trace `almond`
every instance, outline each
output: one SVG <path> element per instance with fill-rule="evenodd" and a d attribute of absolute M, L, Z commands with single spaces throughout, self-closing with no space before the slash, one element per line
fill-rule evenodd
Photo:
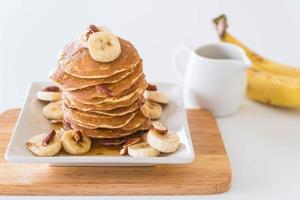
<path fill-rule="evenodd" d="M 83 39 L 88 40 L 89 36 L 94 33 L 97 32 L 99 32 L 100 31 L 97 26 L 96 26 L 92 24 L 88 27 L 88 28 L 86 32 L 85 33 L 85 38 Z"/>
<path fill-rule="evenodd" d="M 98 84 L 100 85 L 96 85 L 95 87 L 98 92 L 103 93 L 108 97 L 113 97 L 112 91 L 105 85 L 103 84 Z"/>
<path fill-rule="evenodd" d="M 41 91 L 50 92 L 59 92 L 60 91 L 59 87 L 55 86 L 49 86 L 45 88 Z"/>
<path fill-rule="evenodd" d="M 82 139 L 82 132 L 79 130 L 72 132 L 72 134 L 76 142 L 80 142 Z"/>
<path fill-rule="evenodd" d="M 124 142 L 122 149 L 120 151 L 120 155 L 125 155 L 127 152 L 129 146 L 142 142 L 143 142 L 143 138 L 141 137 L 136 137 L 138 138 L 133 138 L 129 139 L 125 144 Z"/>
<path fill-rule="evenodd" d="M 125 155 L 127 152 L 127 147 L 123 147 L 120 151 L 120 153 L 119 151 L 120 155 Z"/>
<path fill-rule="evenodd" d="M 138 105 L 141 106 L 145 104 L 145 99 L 143 98 L 139 98 L 138 101 Z"/>
<path fill-rule="evenodd" d="M 157 86 L 153 84 L 148 83 L 148 85 L 146 89 L 146 90 L 151 91 L 157 91 Z"/>
<path fill-rule="evenodd" d="M 68 122 L 64 122 L 63 124 L 63 128 L 65 131 L 72 130 L 72 127 L 70 123 Z"/>
<path fill-rule="evenodd" d="M 53 129 L 50 133 L 45 136 L 43 140 L 43 145 L 46 146 L 52 141 L 56 134 L 55 130 Z"/>
<path fill-rule="evenodd" d="M 135 144 L 141 142 L 143 142 L 143 138 L 139 137 L 135 138 L 133 138 L 129 139 L 125 144 L 124 142 L 123 147 L 127 147 Z"/>
<path fill-rule="evenodd" d="M 100 31 L 97 26 L 96 26 L 92 24 L 89 26 L 89 29 L 94 32 L 96 32 Z"/>
<path fill-rule="evenodd" d="M 164 134 L 168 132 L 168 130 L 167 126 L 166 126 L 162 123 L 157 121 L 153 121 L 152 124 L 152 128 L 158 132 L 162 134 Z"/>

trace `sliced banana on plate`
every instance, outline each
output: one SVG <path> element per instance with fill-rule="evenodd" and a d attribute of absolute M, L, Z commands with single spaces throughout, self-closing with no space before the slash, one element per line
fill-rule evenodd
<path fill-rule="evenodd" d="M 168 130 L 166 127 L 159 122 L 156 123 L 158 124 L 154 124 L 152 128 L 148 131 L 147 137 L 147 141 L 149 144 L 151 146 L 161 152 L 166 153 L 171 153 L 176 151 L 180 145 L 180 139 L 178 135 L 169 131 Z"/>
<path fill-rule="evenodd" d="M 80 132 L 73 130 L 67 130 L 69 131 L 65 131 L 61 139 L 64 150 L 68 153 L 74 155 L 78 155 L 87 153 L 90 150 L 91 146 L 91 139 Z"/>
<path fill-rule="evenodd" d="M 114 60 L 120 56 L 121 52 L 121 46 L 119 40 L 120 39 L 111 33 L 105 32 L 96 32 L 89 36 L 88 41 L 88 47 L 91 57 L 95 60 L 101 62 L 109 62 Z"/>
<path fill-rule="evenodd" d="M 165 94 L 161 92 L 157 91 L 145 91 L 144 95 L 147 100 L 149 100 L 159 103 L 164 104 L 168 104 L 170 102 L 170 98 Z"/>
<path fill-rule="evenodd" d="M 133 157 L 139 158 L 150 157 L 155 157 L 159 155 L 160 153 L 159 151 L 152 147 L 146 142 L 143 142 L 139 143 L 132 145 L 128 147 L 128 154 Z"/>
<path fill-rule="evenodd" d="M 53 130 L 53 131 L 48 134 L 45 133 L 37 135 L 29 139 L 26 144 L 28 148 L 34 155 L 39 156 L 53 156 L 59 152 L 61 148 L 61 143 L 59 135 Z"/>
<path fill-rule="evenodd" d="M 51 86 L 47 87 L 42 90 L 37 92 L 37 97 L 39 100 L 46 101 L 55 101 L 60 100 L 62 95 L 61 92 L 57 86 Z"/>
<path fill-rule="evenodd" d="M 148 113 L 150 117 L 150 119 L 155 120 L 159 119 L 161 117 L 162 113 L 162 107 L 161 105 L 157 103 L 152 101 L 146 100 L 145 103 L 145 105 L 148 109 L 147 108 L 148 112 Z"/>
<path fill-rule="evenodd" d="M 59 101 L 52 102 L 46 105 L 43 109 L 43 115 L 47 118 L 51 120 L 61 120 L 63 116 L 63 111 L 62 107 L 63 105 L 63 101 L 61 100 Z"/>

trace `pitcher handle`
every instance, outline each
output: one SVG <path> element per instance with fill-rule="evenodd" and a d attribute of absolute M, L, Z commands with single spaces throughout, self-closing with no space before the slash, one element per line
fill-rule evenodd
<path fill-rule="evenodd" d="M 189 58 L 192 51 L 190 48 L 182 46 L 183 47 L 180 47 L 176 50 L 172 60 L 173 60 L 173 65 L 174 63 L 177 74 L 182 81 L 184 81 L 185 76 L 187 67 L 187 63 Z"/>

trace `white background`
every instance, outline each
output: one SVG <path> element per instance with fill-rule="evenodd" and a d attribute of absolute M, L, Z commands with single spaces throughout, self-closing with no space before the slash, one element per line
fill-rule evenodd
<path fill-rule="evenodd" d="M 47 79 L 50 70 L 55 66 L 57 55 L 67 42 L 78 38 L 79 34 L 91 23 L 104 24 L 110 27 L 113 32 L 131 41 L 136 46 L 144 60 L 145 72 L 149 80 L 173 82 L 177 81 L 171 60 L 172 55 L 178 46 L 187 45 L 192 47 L 211 42 L 217 41 L 216 33 L 211 24 L 211 19 L 221 13 L 227 13 L 229 20 L 229 30 L 260 53 L 280 61 L 300 66 L 299 46 L 300 24 L 300 0 L 277 1 L 273 0 L 268 1 L 252 0 L 245 1 L 219 0 L 183 0 L 179 1 L 171 0 L 102 0 L 95 1 L 53 0 L 44 1 L 20 0 L 9 0 L 0 2 L 0 111 L 10 107 L 21 106 L 27 88 L 31 81 Z"/>
<path fill-rule="evenodd" d="M 192 47 L 217 41 L 216 34 L 211 24 L 211 19 L 221 13 L 226 13 L 229 19 L 230 32 L 263 55 L 290 64 L 300 66 L 299 46 L 300 26 L 300 0 L 278 1 L 271 1 L 250 0 L 246 1 L 220 0 L 184 0 L 180 1 L 170 0 L 125 0 L 71 1 L 53 0 L 49 1 L 15 0 L 9 1 L 1 1 L 0 6 L 0 111 L 13 107 L 20 107 L 30 82 L 38 80 L 46 80 L 49 72 L 55 65 L 58 53 L 67 42 L 77 38 L 83 29 L 91 23 L 107 25 L 115 33 L 129 40 L 136 46 L 144 60 L 145 72 L 149 81 L 178 82 L 171 60 L 172 55 L 178 46 L 185 45 Z M 203 196 L 202 199 L 300 199 L 300 138 L 299 111 L 289 111 L 267 107 L 246 100 L 240 112 L 235 116 L 218 120 L 232 166 L 233 173 L 231 190 L 224 194 L 216 196 Z M 184 199 L 198 199 L 198 197 L 184 197 Z"/>

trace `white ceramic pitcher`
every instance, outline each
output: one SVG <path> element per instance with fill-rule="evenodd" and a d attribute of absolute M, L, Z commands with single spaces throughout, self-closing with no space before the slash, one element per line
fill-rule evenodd
<path fill-rule="evenodd" d="M 246 69 L 252 64 L 242 49 L 234 45 L 226 43 L 216 43 L 202 46 L 192 50 L 186 47 L 181 47 L 177 50 L 173 59 L 178 73 L 184 82 L 184 91 L 185 99 L 189 101 L 192 106 L 199 106 L 212 112 L 217 117 L 221 117 L 230 115 L 238 111 L 243 99 L 245 93 L 247 81 Z"/>

